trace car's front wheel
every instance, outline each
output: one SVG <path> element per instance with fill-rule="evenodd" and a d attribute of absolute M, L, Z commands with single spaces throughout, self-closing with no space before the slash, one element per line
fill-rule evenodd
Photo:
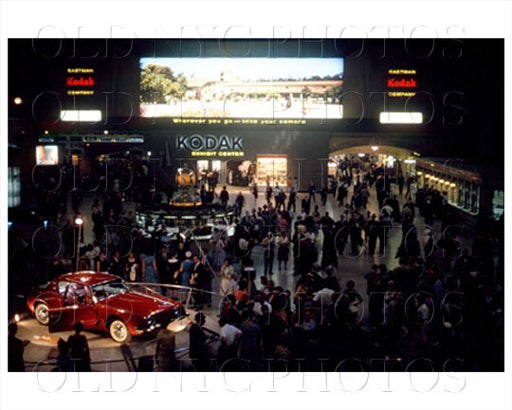
<path fill-rule="evenodd" d="M 110 335 L 115 342 L 122 343 L 127 343 L 131 340 L 132 336 L 127 326 L 123 321 L 119 319 L 115 319 L 110 323 L 109 330 Z"/>
<path fill-rule="evenodd" d="M 49 324 L 49 308 L 47 304 L 43 303 L 38 303 L 35 309 L 35 316 L 37 320 L 40 324 L 45 325 L 45 326 Z"/>

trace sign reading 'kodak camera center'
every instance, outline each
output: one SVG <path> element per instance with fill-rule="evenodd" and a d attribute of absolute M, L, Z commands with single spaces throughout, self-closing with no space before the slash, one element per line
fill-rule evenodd
<path fill-rule="evenodd" d="M 176 147 L 178 150 L 203 151 L 209 152 L 218 151 L 243 151 L 243 137 L 220 135 L 221 136 L 209 135 L 203 135 L 195 134 L 188 136 L 178 136 L 176 139 Z"/>

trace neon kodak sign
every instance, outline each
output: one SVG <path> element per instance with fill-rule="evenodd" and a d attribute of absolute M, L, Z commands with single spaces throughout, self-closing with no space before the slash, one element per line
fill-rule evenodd
<path fill-rule="evenodd" d="M 416 93 L 411 90 L 406 90 L 402 91 L 401 89 L 406 89 L 417 88 L 417 81 L 414 77 L 417 73 L 415 69 L 388 69 L 387 89 L 392 89 L 388 91 L 388 97 L 414 97 Z"/>
<path fill-rule="evenodd" d="M 94 86 L 95 82 L 93 78 L 91 77 L 86 78 L 84 77 L 74 78 L 76 77 L 67 77 L 66 85 L 69 86 Z"/>
<path fill-rule="evenodd" d="M 393 78 L 389 78 L 387 84 L 388 88 L 413 88 L 417 87 L 416 79 L 412 78 L 408 79 L 404 78 L 399 79 Z"/>
<path fill-rule="evenodd" d="M 94 69 L 90 68 L 67 68 L 66 86 L 69 88 L 67 92 L 68 95 L 94 95 L 94 90 L 88 89 L 83 89 L 82 87 L 95 87 Z"/>

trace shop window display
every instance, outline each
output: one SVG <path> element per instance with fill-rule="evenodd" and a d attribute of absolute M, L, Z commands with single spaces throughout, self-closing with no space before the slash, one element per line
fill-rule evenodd
<path fill-rule="evenodd" d="M 257 162 L 257 185 L 266 185 L 268 181 L 272 185 L 276 185 L 284 186 L 287 182 L 287 159 L 286 155 L 258 155 Z"/>

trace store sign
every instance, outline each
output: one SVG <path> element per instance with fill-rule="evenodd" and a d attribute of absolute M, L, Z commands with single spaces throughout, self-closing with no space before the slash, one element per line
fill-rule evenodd
<path fill-rule="evenodd" d="M 67 77 L 67 80 L 66 85 L 69 86 L 94 86 L 95 84 L 94 80 L 93 78 L 89 76 L 90 77 Z"/>
<path fill-rule="evenodd" d="M 388 69 L 388 74 L 393 75 L 414 75 L 416 74 L 416 70 L 406 69 L 390 69 L 389 71 Z"/>
<path fill-rule="evenodd" d="M 409 79 L 403 78 L 399 79 L 393 78 L 389 78 L 388 81 L 387 86 L 390 87 L 411 88 L 417 87 L 417 84 L 415 79 Z"/>
<path fill-rule="evenodd" d="M 94 95 L 94 90 L 90 88 L 96 86 L 96 81 L 94 77 L 94 69 L 90 68 L 67 68 L 66 86 L 68 87 L 67 94 L 70 95 Z M 87 89 L 83 89 L 84 86 Z"/>
<path fill-rule="evenodd" d="M 412 91 L 408 90 L 403 91 L 400 89 L 406 89 L 417 88 L 417 80 L 412 76 L 416 76 L 416 70 L 410 69 L 389 69 L 388 71 L 387 88 L 390 89 L 388 93 L 388 97 L 414 97 L 416 93 Z"/>
<path fill-rule="evenodd" d="M 192 157 L 244 157 L 245 155 L 246 154 L 242 151 L 192 151 L 191 154 Z"/>
<path fill-rule="evenodd" d="M 179 151 L 184 149 L 196 152 L 206 152 L 229 151 L 237 152 L 243 150 L 243 137 L 232 137 L 224 135 L 219 136 L 194 134 L 190 136 L 178 136 L 176 140 L 176 147 Z"/>

